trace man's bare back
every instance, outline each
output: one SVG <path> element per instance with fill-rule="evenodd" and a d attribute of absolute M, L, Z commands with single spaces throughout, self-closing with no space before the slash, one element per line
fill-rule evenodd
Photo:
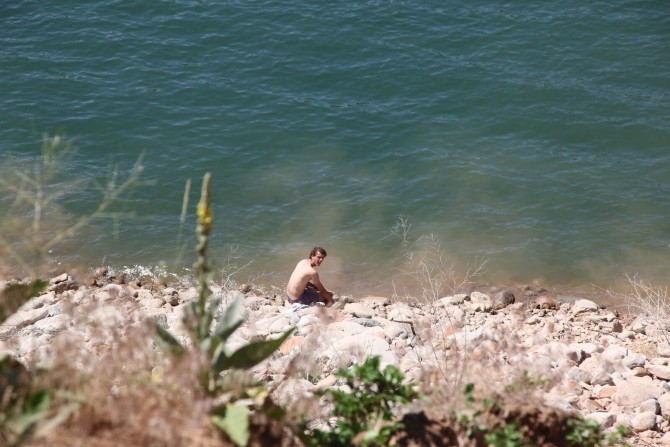
<path fill-rule="evenodd" d="M 334 303 L 333 297 L 333 293 L 327 291 L 321 282 L 316 267 L 320 266 L 326 256 L 325 250 L 319 247 L 315 247 L 310 254 L 309 258 L 299 261 L 289 279 L 286 290 L 289 300 L 293 302 L 299 302 L 305 304 L 311 304 L 318 301 L 322 302 L 329 306 Z"/>

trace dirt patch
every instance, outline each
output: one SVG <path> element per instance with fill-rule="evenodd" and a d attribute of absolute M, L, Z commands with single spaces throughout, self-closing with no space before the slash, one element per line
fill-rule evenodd
<path fill-rule="evenodd" d="M 402 421 L 406 428 L 396 434 L 394 440 L 399 446 L 410 447 L 445 447 L 449 446 L 472 447 L 485 447 L 489 445 L 485 440 L 485 434 L 498 432 L 503 437 L 506 429 L 516 432 L 524 438 L 529 445 L 540 447 L 567 447 L 566 435 L 569 429 L 567 421 L 577 416 L 549 407 L 540 407 L 522 403 L 518 404 L 508 403 L 503 407 L 494 406 L 478 416 L 475 423 L 461 424 L 451 410 L 443 412 L 433 409 L 405 415 Z M 516 430 L 509 429 L 516 423 Z"/>

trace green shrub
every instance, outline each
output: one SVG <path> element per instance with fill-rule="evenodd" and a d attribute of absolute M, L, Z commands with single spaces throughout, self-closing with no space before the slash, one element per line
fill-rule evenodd
<path fill-rule="evenodd" d="M 492 430 L 491 432 L 484 435 L 485 440 L 489 446 L 498 447 L 520 447 L 528 445 L 522 433 L 520 432 L 518 423 L 515 422 L 507 424 L 504 427 Z"/>
<path fill-rule="evenodd" d="M 522 447 L 534 445 L 534 439 L 527 439 L 527 435 L 543 428 L 539 426 L 521 426 L 519 421 L 512 420 L 514 413 L 506 413 L 504 406 L 495 399 L 486 398 L 479 401 L 474 397 L 474 384 L 468 384 L 465 388 L 465 398 L 467 409 L 455 411 L 455 419 L 459 428 L 468 439 L 483 439 L 487 445 L 495 447 Z M 613 433 L 607 434 L 603 433 L 603 427 L 594 420 L 577 418 L 566 415 L 560 428 L 566 442 L 566 447 L 602 447 L 629 446 L 621 441 L 627 434 L 625 428 L 621 426 Z M 524 373 L 524 381 L 530 378 Z M 529 383 L 534 384 L 536 380 L 529 380 Z M 537 408 L 537 413 L 542 410 Z"/>
<path fill-rule="evenodd" d="M 403 384 L 404 375 L 395 367 L 389 364 L 382 372 L 379 357 L 370 357 L 362 364 L 354 366 L 350 369 L 341 369 L 335 374 L 350 388 L 351 392 L 334 389 L 327 389 L 320 394 L 334 404 L 332 415 L 336 420 L 328 420 L 329 430 L 314 429 L 307 441 L 313 446 L 352 446 L 355 440 L 359 446 L 385 446 L 393 433 L 402 428 L 402 424 L 396 421 L 394 410 L 399 406 L 407 404 L 418 396 L 412 386 Z"/>
<path fill-rule="evenodd" d="M 565 437 L 569 447 L 602 447 L 627 446 L 628 444 L 622 444 L 621 440 L 627 436 L 627 430 L 622 426 L 618 426 L 615 432 L 607 434 L 604 433 L 601 425 L 592 419 L 569 419 L 568 424 L 569 431 Z"/>

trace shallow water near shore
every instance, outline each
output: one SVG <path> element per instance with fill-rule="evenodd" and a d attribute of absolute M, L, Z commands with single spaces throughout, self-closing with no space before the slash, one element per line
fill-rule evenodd
<path fill-rule="evenodd" d="M 316 244 L 327 248 L 329 255 L 323 267 L 324 284 L 342 294 L 361 293 L 393 294 L 413 285 L 406 266 L 407 253 L 420 254 L 416 240 L 431 234 L 439 238 L 438 252 L 462 274 L 481 260 L 489 260 L 480 282 L 494 284 L 540 284 L 565 288 L 618 287 L 629 273 L 667 285 L 670 248 L 670 56 L 670 15 L 664 3 L 617 2 L 481 5 L 458 2 L 373 1 L 360 3 L 266 2 L 239 3 L 167 2 L 141 6 L 117 2 L 80 3 L 67 0 L 45 8 L 29 1 L 5 5 L 0 33 L 0 78 L 4 91 L 0 98 L 0 156 L 37 157 L 42 131 L 75 137 L 79 151 L 64 170 L 64 176 L 101 180 L 114 163 L 124 172 L 144 153 L 143 177 L 155 183 L 132 192 L 120 209 L 136 213 L 131 217 L 100 221 L 51 253 L 58 262 L 92 266 L 167 265 L 176 272 L 194 262 L 193 216 L 179 223 L 185 182 L 192 179 L 188 214 L 193 215 L 203 173 L 210 170 L 214 184 L 215 222 L 210 252 L 218 276 L 243 266 L 241 275 L 263 282 L 282 285 L 295 265 Z M 100 195 L 90 186 L 59 202 L 65 217 L 90 212 Z"/>

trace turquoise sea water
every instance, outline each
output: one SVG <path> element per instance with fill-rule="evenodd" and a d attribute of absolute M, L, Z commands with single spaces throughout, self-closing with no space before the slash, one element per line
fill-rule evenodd
<path fill-rule="evenodd" d="M 190 251 L 180 257 L 177 241 L 191 238 L 192 216 L 183 229 L 179 221 L 185 182 L 192 178 L 191 215 L 205 171 L 213 173 L 216 222 L 211 254 L 220 268 L 234 245 L 239 266 L 253 261 L 244 271 L 276 283 L 284 281 L 296 261 L 315 244 L 328 248 L 323 283 L 341 293 L 386 293 L 403 282 L 399 271 L 408 247 L 391 231 L 401 215 L 411 226 L 409 240 L 432 234 L 440 239 L 445 258 L 463 270 L 476 259 L 488 258 L 487 277 L 494 281 L 608 285 L 636 271 L 652 281 L 667 281 L 670 255 L 670 5 L 660 1 L 525 2 L 395 1 L 344 2 L 286 1 L 148 1 L 7 2 L 0 6 L 0 152 L 33 158 L 39 151 L 41 132 L 61 132 L 76 139 L 78 150 L 65 175 L 94 179 L 104 177 L 111 163 L 128 168 L 144 152 L 143 177 L 156 183 L 135 191 L 121 209 L 136 211 L 134 218 L 101 222 L 55 250 L 54 256 L 94 265 L 153 265 L 178 259 L 190 266 Z M 98 198 L 97 190 L 89 187 L 59 203 L 66 215 L 77 216 L 90 210 Z"/>

